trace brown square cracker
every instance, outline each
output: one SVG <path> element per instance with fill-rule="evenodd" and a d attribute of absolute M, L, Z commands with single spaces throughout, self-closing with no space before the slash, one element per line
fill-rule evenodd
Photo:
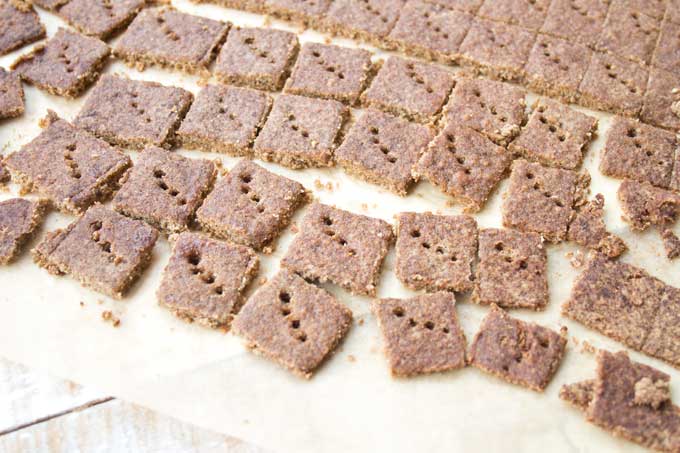
<path fill-rule="evenodd" d="M 218 181 L 214 189 L 207 197 L 197 212 L 197 219 L 202 228 L 215 236 L 223 238 L 261 250 L 271 244 L 288 224 L 293 214 L 307 199 L 307 193 L 304 187 L 297 182 L 268 171 L 248 160 L 242 160 L 223 178 Z"/>
<path fill-rule="evenodd" d="M 297 35 L 286 31 L 264 28 L 233 27 L 228 34 L 227 39 L 218 54 L 214 69 L 214 74 L 220 82 L 241 86 L 246 86 L 263 90 L 276 91 L 282 88 L 299 49 L 299 44 Z"/>
<path fill-rule="evenodd" d="M 263 125 L 271 104 L 271 98 L 265 93 L 251 89 L 217 85 L 208 85 L 200 91 L 177 131 L 177 137 L 182 146 L 189 149 L 197 149 L 208 152 L 218 152 L 240 156 L 252 154 L 252 145 L 258 132 Z"/>
<path fill-rule="evenodd" d="M 680 213 L 680 194 L 653 186 L 649 183 L 626 179 L 620 184 L 617 194 L 623 213 L 622 217 L 635 231 L 644 231 L 651 225 L 664 226 L 673 224 Z"/>
<path fill-rule="evenodd" d="M 465 12 L 454 10 L 420 0 L 409 0 L 401 10 L 398 20 L 386 39 L 388 46 L 396 48 L 405 53 L 444 63 L 451 63 L 457 61 L 460 46 L 472 23 L 473 16 Z"/>
<path fill-rule="evenodd" d="M 465 358 L 466 340 L 457 316 L 455 294 L 448 292 L 441 292 L 434 294 L 422 295 L 407 299 L 376 299 L 372 304 L 372 310 L 377 320 L 385 346 L 385 353 L 393 376 L 404 377 L 448 371 L 465 367 Z"/>
<path fill-rule="evenodd" d="M 680 366 L 680 289 L 666 285 L 664 289 L 663 298 L 658 311 L 643 345 L 641 351 L 653 357 L 663 360 L 677 368 Z"/>
<path fill-rule="evenodd" d="M 315 202 L 307 212 L 297 235 L 290 246 L 286 255 L 281 262 L 282 267 L 299 274 L 302 278 L 334 283 L 357 295 L 375 296 L 383 261 L 393 240 L 393 233 L 391 225 L 382 220 L 353 213 Z"/>
<path fill-rule="evenodd" d="M 652 59 L 652 66 L 668 70 L 676 74 L 680 71 L 680 24 L 674 23 L 667 20 L 662 23 L 659 38 Z"/>
<path fill-rule="evenodd" d="M 445 216 L 428 213 L 419 213 L 407 212 L 398 214 L 395 272 L 399 280 L 409 288 L 417 290 L 424 289 L 431 292 L 448 290 L 460 292 L 473 289 L 473 278 L 472 265 L 475 259 L 477 250 L 477 223 L 471 216 Z"/>
<path fill-rule="evenodd" d="M 330 7 L 332 0 L 264 0 L 264 12 L 277 18 L 311 27 L 318 28 L 319 21 L 323 19 Z"/>
<path fill-rule="evenodd" d="M 512 155 L 504 148 L 495 144 L 485 136 L 467 127 L 450 122 L 430 144 L 418 162 L 414 174 L 425 178 L 445 193 L 452 196 L 464 206 L 465 212 L 479 212 L 496 186 L 506 174 L 512 160 Z"/>
<path fill-rule="evenodd" d="M 459 78 L 448 102 L 444 109 L 444 115 L 447 123 L 453 123 L 473 129 L 485 135 L 498 144 L 505 145 L 515 137 L 526 120 L 525 105 L 526 92 L 522 89 L 506 83 L 479 78 L 472 79 L 466 78 Z"/>
<path fill-rule="evenodd" d="M 453 9 L 467 12 L 472 14 L 476 13 L 483 2 L 483 0 L 425 0 L 431 3 L 437 4 L 445 7 Z"/>
<path fill-rule="evenodd" d="M 644 99 L 644 103 L 641 114 L 641 120 L 647 123 L 660 127 L 673 130 L 680 130 L 680 72 L 673 73 L 659 68 L 651 68 L 649 79 Z"/>
<path fill-rule="evenodd" d="M 335 159 L 347 172 L 373 184 L 382 186 L 404 197 L 414 181 L 412 171 L 422 153 L 431 139 L 433 134 L 429 127 L 411 122 L 373 109 L 367 109 L 352 125 L 335 153 Z"/>
<path fill-rule="evenodd" d="M 663 230 L 661 236 L 664 248 L 666 255 L 669 260 L 673 260 L 680 257 L 680 238 L 670 229 L 668 228 Z"/>
<path fill-rule="evenodd" d="M 513 25 L 488 20 L 479 18 L 475 18 L 460 48 L 461 62 L 475 68 L 478 73 L 493 78 L 512 81 L 520 81 L 525 73 L 523 69 L 527 61 L 536 37 L 535 33 Z"/>
<path fill-rule="evenodd" d="M 565 102 L 576 102 L 579 96 L 578 89 L 587 69 L 591 54 L 591 50 L 584 45 L 545 35 L 539 34 L 531 52 L 524 70 L 526 74 L 526 82 L 529 88 L 541 94 L 557 98 Z"/>
<path fill-rule="evenodd" d="M 606 142 L 599 166 L 600 171 L 605 175 L 618 178 L 628 178 L 647 182 L 666 189 L 670 186 L 674 162 L 675 153 L 680 147 L 676 141 L 675 134 L 671 132 L 641 123 L 635 120 L 620 118 L 616 118 L 608 133 Z"/>
<path fill-rule="evenodd" d="M 648 70 L 642 66 L 612 54 L 593 52 L 588 68 L 579 87 L 579 104 L 591 108 L 633 117 L 638 115 L 642 107 L 644 94 L 648 77 Z"/>
<path fill-rule="evenodd" d="M 48 207 L 48 203 L 44 200 L 39 200 L 35 201 L 19 198 L 13 198 L 0 202 L 0 265 L 4 265 L 8 264 L 18 257 L 27 241 L 32 237 L 42 222 Z"/>
<path fill-rule="evenodd" d="M 552 0 L 547 12 L 546 18 L 540 30 L 541 32 L 591 47 L 595 46 L 602 32 L 611 0 Z"/>
<path fill-rule="evenodd" d="M 174 144 L 174 133 L 180 122 L 188 110 L 193 98 L 191 93 L 181 88 L 162 85 L 158 83 L 133 80 L 113 75 L 104 75 L 92 91 L 74 121 L 75 125 L 86 130 L 115 145 L 137 149 L 143 149 L 147 144 L 169 148 Z"/>
<path fill-rule="evenodd" d="M 284 92 L 294 94 L 335 100 L 351 104 L 355 103 L 366 86 L 372 70 L 371 53 L 366 50 L 316 43 L 304 43 L 300 51 L 297 60 L 285 85 Z"/>
<path fill-rule="evenodd" d="M 474 291 L 472 297 L 474 302 L 487 305 L 494 304 L 504 308 L 526 308 L 534 310 L 543 310 L 547 305 L 549 298 L 546 248 L 540 235 L 536 233 L 523 233 L 511 230 L 490 228 L 479 230 L 479 263 L 477 268 Z"/>
<path fill-rule="evenodd" d="M 12 175 L 15 182 L 21 185 L 25 192 L 35 191 L 49 199 L 61 211 L 76 214 L 82 213 L 93 203 L 107 199 L 117 189 L 119 179 L 132 164 L 128 156 L 87 132 L 79 129 L 50 112 L 46 121 L 48 125 L 38 136 L 19 150 L 6 158 L 5 162 Z"/>
<path fill-rule="evenodd" d="M 585 153 L 597 129 L 598 123 L 597 118 L 581 113 L 561 103 L 547 99 L 540 99 L 533 105 L 533 111 L 527 124 L 520 133 L 519 137 L 510 144 L 510 150 L 528 159 L 537 161 L 545 165 L 570 169 L 575 169 L 581 165 Z"/>
<path fill-rule="evenodd" d="M 602 33 L 596 46 L 598 50 L 613 53 L 642 64 L 649 64 L 659 35 L 659 21 L 641 13 L 636 9 L 630 7 L 621 2 L 614 2 L 609 9 Z"/>
<path fill-rule="evenodd" d="M 212 187 L 216 176 L 214 162 L 202 159 L 190 159 L 157 147 L 148 147 L 141 154 L 130 171 L 123 180 L 121 188 L 116 194 L 113 200 L 114 209 L 124 215 L 143 220 L 167 233 L 174 233 L 186 230 L 196 210 Z"/>
<path fill-rule="evenodd" d="M 454 84 L 453 74 L 445 69 L 433 65 L 395 57 L 389 57 L 379 70 L 368 89 L 360 96 L 364 106 L 386 111 L 396 115 L 400 115 L 412 120 L 425 123 L 430 122 L 439 113 L 447 98 Z"/>
<path fill-rule="evenodd" d="M 249 299 L 232 324 L 233 331 L 245 339 L 248 347 L 304 378 L 310 378 L 317 369 L 332 353 L 350 329 L 352 322 L 352 312 L 325 290 L 307 282 L 297 274 L 281 270 Z"/>
<path fill-rule="evenodd" d="M 550 242 L 560 242 L 566 238 L 568 226 L 574 216 L 574 208 L 582 196 L 583 185 L 588 182 L 586 177 L 571 170 L 558 169 L 545 167 L 537 163 L 532 163 L 520 159 L 513 162 L 509 188 L 504 195 L 502 214 L 504 227 L 514 228 L 524 232 L 537 232 Z"/>
<path fill-rule="evenodd" d="M 100 205 L 94 205 L 65 229 L 58 229 L 47 234 L 39 245 L 32 251 L 35 262 L 53 275 L 70 275 L 84 286 L 118 299 L 122 298 L 133 283 L 141 274 L 150 261 L 152 250 L 158 237 L 158 232 L 143 222 L 127 218 Z"/>
<path fill-rule="evenodd" d="M 55 95 L 73 98 L 78 96 L 89 86 L 96 81 L 104 65 L 110 54 L 110 49 L 106 44 L 98 39 L 86 36 L 60 28 L 54 36 L 46 42 L 38 45 L 30 52 L 21 56 L 11 65 L 11 69 L 15 71 L 23 80 L 43 90 Z"/>
<path fill-rule="evenodd" d="M 180 12 L 171 7 L 145 9 L 139 13 L 114 46 L 114 54 L 128 63 L 143 69 L 146 65 L 156 65 L 173 68 L 190 73 L 207 72 L 208 66 L 215 56 L 219 46 L 223 43 L 230 25 L 223 22 Z"/>
<path fill-rule="evenodd" d="M 324 167 L 333 165 L 332 157 L 339 134 L 348 115 L 348 110 L 342 103 L 332 100 L 324 100 L 294 95 L 283 94 L 276 98 L 270 113 L 254 144 L 254 153 L 258 158 L 277 163 L 292 168 Z"/>
<path fill-rule="evenodd" d="M 82 33 L 102 39 L 106 39 L 118 33 L 126 27 L 146 4 L 145 0 L 69 0 L 67 4 L 60 8 L 57 14 Z"/>
<path fill-rule="evenodd" d="M 622 254 L 628 247 L 621 238 L 609 232 L 608 231 L 604 222 L 604 196 L 598 193 L 593 199 L 579 209 L 569 226 L 567 240 L 574 242 L 580 245 L 603 254 L 610 258 L 615 258 Z"/>
<path fill-rule="evenodd" d="M 242 306 L 244 292 L 258 271 L 259 261 L 257 256 L 250 248 L 207 238 L 197 233 L 184 232 L 178 235 L 174 240 L 172 255 L 164 270 L 157 296 L 159 304 L 168 308 L 176 316 L 190 322 L 195 321 L 203 325 L 214 328 L 229 328 L 232 319 Z"/>
<path fill-rule="evenodd" d="M 25 97 L 23 87 L 20 79 L 15 73 L 6 71 L 4 68 L 0 67 L 0 119 L 11 118 L 21 116 L 25 110 Z"/>
<path fill-rule="evenodd" d="M 383 45 L 382 39 L 386 37 L 394 26 L 406 1 L 407 0 L 334 0 L 321 25 L 324 30 L 336 35 L 371 43 L 379 47 Z"/>
<path fill-rule="evenodd" d="M 33 8 L 30 3 L 19 0 L 0 0 L 0 56 L 7 54 L 16 49 L 44 38 L 46 34 L 45 28 L 41 22 L 39 17 Z"/>
<path fill-rule="evenodd" d="M 506 312 L 493 304 L 473 341 L 469 354 L 469 361 L 471 365 L 510 383 L 522 386 L 538 392 L 544 391 L 560 365 L 566 349 L 566 339 L 556 332 L 552 330 L 534 323 L 529 323 L 510 317 Z"/>
<path fill-rule="evenodd" d="M 544 22 L 551 0 L 484 0 L 478 12 L 479 16 L 520 26 L 524 28 L 536 30 L 540 29 Z"/>

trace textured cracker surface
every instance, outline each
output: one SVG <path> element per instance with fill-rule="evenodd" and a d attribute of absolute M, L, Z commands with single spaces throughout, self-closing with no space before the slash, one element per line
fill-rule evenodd
<path fill-rule="evenodd" d="M 32 8 L 25 10 L 14 5 L 11 0 L 2 0 L 0 3 L 0 55 L 4 55 L 23 46 L 39 40 L 46 36 L 45 29 L 40 20 L 39 16 Z"/>
<path fill-rule="evenodd" d="M 623 219 L 628 223 L 633 230 L 644 231 L 651 225 L 663 226 L 672 225 L 676 220 L 680 211 L 680 194 L 667 190 L 655 187 L 648 183 L 642 183 L 631 180 L 624 180 L 619 187 L 617 194 L 621 206 Z"/>
<path fill-rule="evenodd" d="M 25 110 L 25 99 L 23 87 L 20 79 L 16 74 L 7 71 L 3 68 L 0 68 L 0 119 L 17 117 L 23 114 Z"/>
<path fill-rule="evenodd" d="M 33 235 L 42 222 L 47 209 L 47 203 L 41 200 L 35 201 L 19 198 L 13 198 L 0 202 L 0 265 L 4 265 L 8 264 L 16 258 L 21 252 L 25 244 Z"/>

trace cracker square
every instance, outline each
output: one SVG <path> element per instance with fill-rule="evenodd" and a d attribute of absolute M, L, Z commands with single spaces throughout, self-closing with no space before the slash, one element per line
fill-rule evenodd
<path fill-rule="evenodd" d="M 536 0 L 532 1 L 522 0 L 484 0 L 477 14 L 482 17 L 520 26 L 524 28 L 536 30 L 540 29 L 544 22 L 551 0 Z"/>
<path fill-rule="evenodd" d="M 400 115 L 412 120 L 425 123 L 432 121 L 433 117 L 439 113 L 447 98 L 453 86 L 454 80 L 451 72 L 433 65 L 395 57 L 389 57 L 384 63 L 373 80 L 369 88 L 362 94 L 361 99 L 364 106 L 386 111 L 395 115 Z"/>
<path fill-rule="evenodd" d="M 171 7 L 144 9 L 133 21 L 117 42 L 114 49 L 114 54 L 129 64 L 142 68 L 148 65 L 158 65 L 177 69 L 190 73 L 207 72 L 208 66 L 215 56 L 219 46 L 223 43 L 230 25 L 223 22 L 180 12 Z"/>
<path fill-rule="evenodd" d="M 43 200 L 34 201 L 20 198 L 13 198 L 0 202 L 0 265 L 4 265 L 8 264 L 18 257 L 27 241 L 33 236 L 35 232 L 42 222 L 47 210 L 48 203 Z"/>
<path fill-rule="evenodd" d="M 473 22 L 463 42 L 460 47 L 461 61 L 473 66 L 480 74 L 501 80 L 518 81 L 522 79 L 524 74 L 523 69 L 527 61 L 536 37 L 535 33 L 513 25 L 476 18 Z"/>
<path fill-rule="evenodd" d="M 586 72 L 590 58 L 591 52 L 586 46 L 546 35 L 538 35 L 537 39 L 529 56 L 525 69 L 528 87 L 541 94 L 557 98 L 570 103 L 575 102 L 578 98 L 578 88 Z"/>
<path fill-rule="evenodd" d="M 645 231 L 650 225 L 665 226 L 672 225 L 680 213 L 680 195 L 674 192 L 656 187 L 646 182 L 640 182 L 628 179 L 623 181 L 619 187 L 617 194 L 623 214 L 623 218 L 634 231 Z"/>
<path fill-rule="evenodd" d="M 605 175 L 618 178 L 628 178 L 647 182 L 666 189 L 670 186 L 674 162 L 675 153 L 679 146 L 674 133 L 641 123 L 637 121 L 623 118 L 616 118 L 608 133 L 606 142 L 599 166 L 600 171 Z"/>
<path fill-rule="evenodd" d="M 40 244 L 33 251 L 34 261 L 53 275 L 70 275 L 85 286 L 114 298 L 121 299 L 134 282 L 139 277 L 150 261 L 152 250 L 158 237 L 158 232 L 143 222 L 127 218 L 100 205 L 94 205 L 65 229 L 58 229 L 47 234 Z"/>
<path fill-rule="evenodd" d="M 258 132 L 263 125 L 271 104 L 271 98 L 263 92 L 245 88 L 212 85 L 208 85 L 200 91 L 177 131 L 177 136 L 183 147 L 190 149 L 197 149 L 208 152 L 218 152 L 240 156 L 252 154 L 252 145 Z"/>
<path fill-rule="evenodd" d="M 382 38 L 386 37 L 394 26 L 406 1 L 407 0 L 334 0 L 321 27 L 335 35 L 365 41 L 380 47 Z"/>
<path fill-rule="evenodd" d="M 680 33 L 680 24 L 675 23 L 665 20 L 661 26 L 659 38 L 652 59 L 652 65 L 656 67 L 665 69 L 676 74 L 680 71 L 680 47 L 678 44 Z"/>
<path fill-rule="evenodd" d="M 87 132 L 79 129 L 50 113 L 47 119 L 48 127 L 34 139 L 19 150 L 7 157 L 5 163 L 13 175 L 14 181 L 20 184 L 24 191 L 35 191 L 51 200 L 61 211 L 76 214 L 82 213 L 93 203 L 107 199 L 118 186 L 119 179 L 132 164 L 128 156 Z"/>
<path fill-rule="evenodd" d="M 523 233 L 511 230 L 490 228 L 479 230 L 479 261 L 472 300 L 479 304 L 494 304 L 504 308 L 526 308 L 540 311 L 545 308 L 549 300 L 547 264 L 547 252 L 540 235 L 536 233 Z"/>
<path fill-rule="evenodd" d="M 441 292 L 436 294 L 422 295 L 407 299 L 378 299 L 373 302 L 372 309 L 379 325 L 385 346 L 385 352 L 393 376 L 406 377 L 448 371 L 465 367 L 465 358 L 466 340 L 457 316 L 455 294 L 446 292 Z"/>
<path fill-rule="evenodd" d="M 283 94 L 276 97 L 270 114 L 254 143 L 254 152 L 257 157 L 267 161 L 275 162 L 291 168 L 323 167 L 333 165 L 332 158 L 338 137 L 348 113 L 348 109 L 338 101 L 317 99 L 294 95 Z"/>
<path fill-rule="evenodd" d="M 611 0 L 552 0 L 547 12 L 546 18 L 541 28 L 541 32 L 591 47 L 596 45 L 602 32 Z"/>
<path fill-rule="evenodd" d="M 408 212 L 398 214 L 395 273 L 403 284 L 412 289 L 419 290 L 424 289 L 431 292 L 438 291 L 453 291 L 462 292 L 473 288 L 473 280 L 472 265 L 477 253 L 477 224 L 471 216 L 445 216 L 428 213 L 416 213 Z"/>
<path fill-rule="evenodd" d="M 518 138 L 510 144 L 510 150 L 528 159 L 537 161 L 545 165 L 570 169 L 574 169 L 580 166 L 588 146 L 592 140 L 598 125 L 597 118 L 578 112 L 561 103 L 547 99 L 541 99 L 534 104 L 533 111 L 527 124 L 522 130 Z"/>
<path fill-rule="evenodd" d="M 301 49 L 294 67 L 285 85 L 284 92 L 294 94 L 335 100 L 351 104 L 355 103 L 366 86 L 372 70 L 371 53 L 365 50 L 315 43 L 305 43 Z"/>
<path fill-rule="evenodd" d="M 21 56 L 11 65 L 11 69 L 15 71 L 23 80 L 43 90 L 55 95 L 74 98 L 79 95 L 99 77 L 100 72 L 110 53 L 108 46 L 102 41 L 60 28 L 54 36 L 45 43 L 39 44 L 30 52 Z"/>
<path fill-rule="evenodd" d="M 614 2 L 610 7 L 601 36 L 596 46 L 599 50 L 613 53 L 642 64 L 649 64 L 659 35 L 659 21 L 643 14 L 622 2 Z"/>
<path fill-rule="evenodd" d="M 598 193 L 593 199 L 579 209 L 569 227 L 567 239 L 580 245 L 603 254 L 610 258 L 615 258 L 622 254 L 628 247 L 621 238 L 609 232 L 606 227 L 604 220 L 604 196 Z"/>
<path fill-rule="evenodd" d="M 17 117 L 23 114 L 25 110 L 25 97 L 23 87 L 20 78 L 14 73 L 6 71 L 0 67 L 0 119 L 11 118 Z"/>
<path fill-rule="evenodd" d="M 303 278 L 333 283 L 344 288 L 353 294 L 375 296 L 382 264 L 394 237 L 391 225 L 382 220 L 356 214 L 315 202 L 309 209 L 304 218 L 298 234 L 293 241 L 281 263 L 283 267 L 302 276 Z"/>
<path fill-rule="evenodd" d="M 347 172 L 371 183 L 382 186 L 404 197 L 414 181 L 412 171 L 416 163 L 432 137 L 432 132 L 430 128 L 372 109 L 367 109 L 351 126 L 342 143 L 335 152 L 335 159 Z"/>
<path fill-rule="evenodd" d="M 641 116 L 642 121 L 656 126 L 674 130 L 680 130 L 680 73 L 676 72 L 675 73 L 656 68 L 651 68 L 643 105 Z M 677 113 L 672 110 L 675 108 Z"/>
<path fill-rule="evenodd" d="M 588 68 L 579 87 L 580 96 L 579 103 L 584 106 L 589 108 L 611 112 L 627 116 L 637 116 L 642 108 L 644 94 L 648 77 L 648 70 L 639 65 L 612 54 L 598 53 L 593 53 Z"/>
<path fill-rule="evenodd" d="M 167 233 L 174 233 L 186 230 L 196 210 L 212 187 L 216 174 L 215 166 L 212 161 L 200 159 L 190 159 L 160 148 L 149 147 L 142 152 L 132 169 L 123 180 L 121 188 L 114 197 L 113 204 L 115 210 L 128 216 L 143 220 Z"/>
<path fill-rule="evenodd" d="M 39 40 L 46 36 L 45 28 L 41 22 L 38 15 L 29 3 L 18 0 L 0 0 L 0 56 L 10 53 L 14 50 Z"/>
<path fill-rule="evenodd" d="M 197 212 L 197 219 L 202 228 L 216 236 L 260 250 L 271 244 L 288 224 L 293 214 L 307 199 L 307 193 L 304 187 L 297 182 L 268 171 L 248 160 L 242 160 L 223 178 L 218 181 L 214 189 L 207 197 Z"/>
<path fill-rule="evenodd" d="M 226 42 L 218 54 L 214 70 L 215 76 L 224 83 L 272 91 L 280 90 L 289 74 L 290 68 L 298 52 L 299 46 L 297 35 L 286 31 L 264 28 L 233 27 L 229 33 Z"/>
<path fill-rule="evenodd" d="M 145 5 L 145 0 L 71 0 L 58 10 L 58 15 L 83 34 L 94 36 L 100 39 L 107 39 L 126 27 Z"/>
<path fill-rule="evenodd" d="M 472 343 L 469 360 L 471 365 L 510 383 L 522 386 L 538 392 L 544 391 L 560 365 L 566 349 L 566 339 L 551 329 L 532 323 L 527 323 L 511 317 L 503 310 L 494 305 L 484 320 Z"/>
<path fill-rule="evenodd" d="M 460 46 L 472 23 L 473 16 L 465 12 L 449 9 L 439 5 L 420 0 L 409 0 L 402 9 L 398 20 L 388 36 L 387 41 L 390 45 L 406 53 L 445 63 L 457 62 Z"/>
<path fill-rule="evenodd" d="M 485 135 L 498 144 L 505 145 L 515 137 L 526 120 L 525 105 L 526 92 L 518 87 L 505 83 L 480 78 L 476 79 L 459 78 L 448 102 L 444 109 L 444 114 L 447 124 L 452 123 L 471 128 Z"/>
<path fill-rule="evenodd" d="M 232 326 L 235 333 L 244 338 L 249 348 L 276 362 L 299 376 L 309 379 L 321 364 L 331 355 L 350 329 L 352 321 L 352 312 L 325 290 L 307 282 L 296 274 L 282 270 L 251 297 L 237 316 Z"/>
<path fill-rule="evenodd" d="M 447 194 L 452 196 L 464 206 L 466 212 L 476 212 L 480 211 L 496 186 L 505 175 L 512 161 L 512 155 L 504 148 L 495 144 L 485 136 L 469 128 L 453 123 L 449 123 L 430 144 L 415 168 L 415 174 L 424 177 Z"/>
<path fill-rule="evenodd" d="M 273 16 L 284 20 L 301 24 L 307 26 L 313 25 L 313 28 L 318 28 L 318 22 L 322 19 L 329 9 L 333 0 L 264 0 L 264 12 Z"/>
<path fill-rule="evenodd" d="M 472 14 L 476 13 L 483 2 L 483 0 L 426 0 L 432 3 L 437 4 L 449 8 L 467 12 Z"/>
<path fill-rule="evenodd" d="M 174 133 L 180 122 L 188 110 L 193 98 L 191 93 L 181 88 L 162 85 L 158 83 L 133 80 L 113 75 L 104 75 L 92 91 L 74 121 L 75 126 L 82 128 L 115 145 L 137 149 L 142 149 L 148 145 L 152 145 L 169 148 L 174 144 Z"/>
<path fill-rule="evenodd" d="M 157 296 L 159 304 L 166 307 L 176 316 L 190 322 L 195 321 L 203 325 L 214 328 L 229 328 L 232 319 L 242 306 L 244 292 L 258 271 L 259 261 L 257 255 L 247 247 L 210 239 L 196 233 L 184 232 L 175 238 L 171 257 L 164 270 Z"/>

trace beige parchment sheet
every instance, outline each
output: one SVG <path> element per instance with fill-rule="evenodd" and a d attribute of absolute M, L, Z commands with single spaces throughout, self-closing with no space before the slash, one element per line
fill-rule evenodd
<path fill-rule="evenodd" d="M 642 450 L 587 423 L 582 415 L 558 399 L 560 385 L 593 376 L 595 361 L 571 340 L 565 361 L 544 395 L 513 386 L 471 368 L 438 375 L 405 380 L 391 379 L 382 351 L 381 341 L 367 298 L 355 297 L 333 286 L 326 287 L 353 310 L 356 322 L 338 352 L 310 382 L 301 380 L 268 361 L 246 351 L 237 337 L 180 321 L 156 303 L 155 292 L 171 249 L 166 239 L 160 239 L 150 267 L 125 300 L 119 302 L 83 288 L 69 277 L 54 277 L 36 266 L 27 252 L 15 264 L 0 268 L 0 356 L 94 387 L 196 425 L 239 437 L 275 452 L 470 452 L 633 452 Z M 266 163 L 265 167 L 304 183 L 321 202 L 391 221 L 401 211 L 434 211 L 449 214 L 461 213 L 459 206 L 450 206 L 447 198 L 425 181 L 418 184 L 408 197 L 402 198 L 352 178 L 337 169 L 294 171 Z M 604 177 L 596 170 L 605 134 L 612 116 L 590 112 L 600 118 L 599 137 L 586 154 L 585 167 L 592 174 L 592 194 L 600 192 L 606 196 L 606 221 L 611 231 L 622 236 L 631 248 L 622 260 L 636 263 L 670 284 L 680 287 L 680 261 L 668 262 L 656 231 L 633 235 L 621 220 L 616 194 L 619 181 Z M 550 302 L 546 312 L 512 311 L 512 315 L 557 329 L 566 324 L 570 336 L 612 350 L 625 347 L 560 316 L 560 306 L 567 299 L 576 271 L 564 254 L 578 249 L 569 243 L 549 247 Z M 3 155 L 16 150 L 39 133 L 38 121 L 49 107 L 68 120 L 74 117 L 86 96 L 71 102 L 26 86 L 27 112 L 23 117 L 0 124 L 0 143 Z M 198 93 L 198 78 L 152 67 L 140 73 L 114 61 L 105 71 L 127 73 L 132 77 L 181 86 Z M 264 17 L 181 0 L 172 2 L 180 10 L 244 25 L 262 25 Z M 471 304 L 467 297 L 459 297 L 458 310 L 468 341 L 489 309 Z M 394 276 L 394 254 L 392 250 L 385 263 L 378 296 L 402 297 L 412 295 Z M 481 227 L 501 227 L 500 209 L 507 180 L 501 184 L 482 212 L 475 216 Z M 261 277 L 273 275 L 293 235 L 288 229 L 270 256 L 261 255 Z M 680 371 L 632 351 L 632 357 L 671 373 L 675 399 L 680 401 Z M 69 224 L 74 218 L 52 211 L 39 234 Z M 228 169 L 238 160 L 222 155 L 179 150 L 183 155 L 221 160 Z M 62 23 L 56 16 L 40 11 L 50 37 Z M 122 320 L 117 329 L 100 317 L 106 309 Z M 300 40 L 323 41 L 326 37 L 306 30 Z M 17 195 L 18 187 L 11 184 L 9 192 L 0 192 L 0 200 Z M 1 66 L 8 67 L 20 51 L 0 59 Z M 276 21 L 270 26 L 296 30 Z M 332 40 L 343 45 L 355 45 L 348 40 Z M 333 187 L 320 189 L 316 181 Z M 305 210 L 294 218 L 298 223 Z"/>

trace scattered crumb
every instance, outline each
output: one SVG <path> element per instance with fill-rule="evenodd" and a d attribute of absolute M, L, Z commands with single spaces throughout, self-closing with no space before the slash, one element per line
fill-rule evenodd
<path fill-rule="evenodd" d="M 332 42 L 331 38 L 327 36 L 327 37 L 324 38 L 324 43 L 328 45 L 332 44 Z"/>
<path fill-rule="evenodd" d="M 566 326 L 561 326 L 560 329 L 560 333 L 562 336 L 566 336 L 568 333 L 568 327 Z"/>
<path fill-rule="evenodd" d="M 101 299 L 98 299 L 97 302 L 100 306 L 102 304 L 105 302 Z"/>
<path fill-rule="evenodd" d="M 79 303 L 81 307 L 84 307 L 85 305 L 86 304 L 82 301 L 79 302 Z"/>
<path fill-rule="evenodd" d="M 581 352 L 592 354 L 596 353 L 597 349 L 590 343 L 587 341 L 585 341 L 582 343 Z"/>
<path fill-rule="evenodd" d="M 113 326 L 114 327 L 118 327 L 120 324 L 120 319 L 114 316 L 112 312 L 113 311 L 108 310 L 104 310 L 101 315 L 103 320 L 108 322 L 110 321 Z"/>
<path fill-rule="evenodd" d="M 263 248 L 261 252 L 266 255 L 269 255 L 273 253 L 274 249 L 272 246 L 267 246 Z"/>
<path fill-rule="evenodd" d="M 455 204 L 454 200 L 450 200 L 450 199 L 446 201 L 446 207 L 451 208 L 455 206 Z"/>
<path fill-rule="evenodd" d="M 262 285 L 264 285 L 268 280 L 268 278 L 267 277 L 263 277 L 259 280 L 259 284 Z"/>
<path fill-rule="evenodd" d="M 657 380 L 655 383 L 650 377 L 644 377 L 635 383 L 635 387 L 634 404 L 639 405 L 648 405 L 657 410 L 662 404 L 670 399 L 669 382 L 666 380 Z"/>
<path fill-rule="evenodd" d="M 364 324 L 364 318 L 360 318 L 357 320 L 357 324 L 360 326 L 363 326 Z"/>
<path fill-rule="evenodd" d="M 325 183 L 318 179 L 314 179 L 314 185 L 317 190 L 325 190 L 331 193 L 334 189 L 333 184 L 331 181 L 325 182 Z"/>
<path fill-rule="evenodd" d="M 585 260 L 584 259 L 584 254 L 580 251 L 577 250 L 576 252 L 567 252 L 565 255 L 569 260 L 572 267 L 577 268 L 581 268 L 584 264 Z"/>
<path fill-rule="evenodd" d="M 299 231 L 299 229 L 297 225 L 298 224 L 292 223 L 290 227 L 291 231 L 293 234 L 297 234 Z"/>
<path fill-rule="evenodd" d="M 366 203 L 362 203 L 361 205 L 361 209 L 364 211 L 368 211 L 368 204 Z"/>
<path fill-rule="evenodd" d="M 578 347 L 580 343 L 580 340 L 579 342 L 578 338 L 572 336 L 572 340 L 575 346 Z"/>
<path fill-rule="evenodd" d="M 356 358 L 355 356 L 350 354 L 350 355 L 347 356 L 348 361 L 353 363 L 356 362 Z"/>

